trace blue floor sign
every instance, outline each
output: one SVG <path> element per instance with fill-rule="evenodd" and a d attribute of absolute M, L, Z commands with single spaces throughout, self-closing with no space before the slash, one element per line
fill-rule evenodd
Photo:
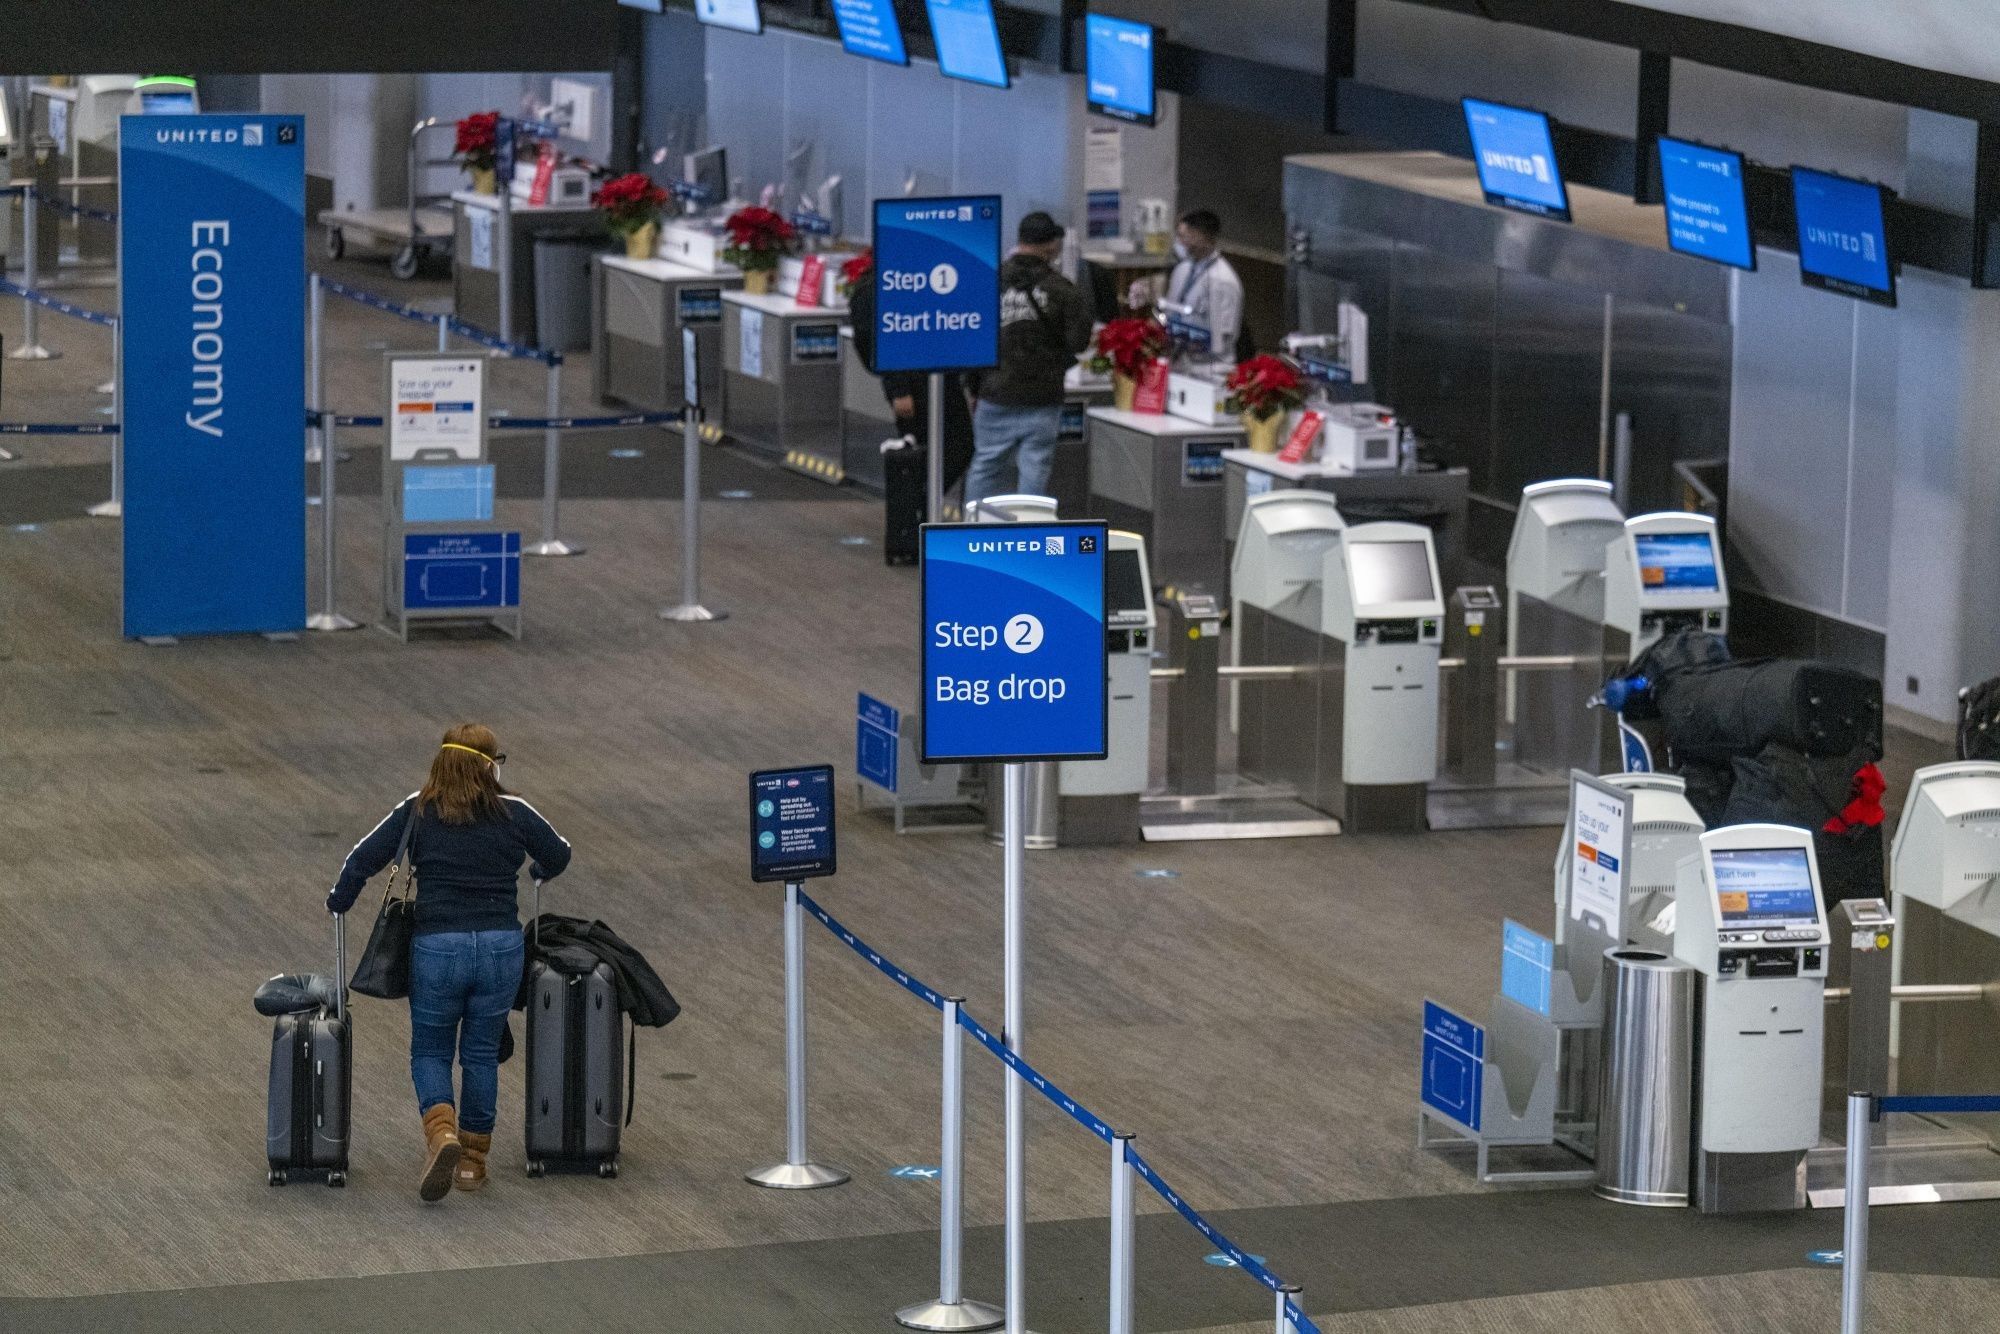
<path fill-rule="evenodd" d="M 405 535 L 404 568 L 404 605 L 406 610 L 473 610 L 519 607 L 520 534 L 490 532 L 458 535 L 429 533 Z"/>
<path fill-rule="evenodd" d="M 892 793 L 898 788 L 898 754 L 900 731 L 900 714 L 897 709 L 864 693 L 857 696 L 856 770 L 858 777 Z"/>
<path fill-rule="evenodd" d="M 1421 1099 L 1424 1105 L 1475 1132 L 1480 1129 L 1484 1062 L 1483 1058 L 1484 1028 L 1431 1001 L 1425 1000 L 1421 1076 Z"/>

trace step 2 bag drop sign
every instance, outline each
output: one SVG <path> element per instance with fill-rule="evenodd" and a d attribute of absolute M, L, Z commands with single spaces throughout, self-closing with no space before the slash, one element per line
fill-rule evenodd
<path fill-rule="evenodd" d="M 1101 760 L 1108 754 L 1105 555 L 1108 528 L 1102 521 L 1038 524 L 926 525 L 922 537 L 922 748 L 924 763 Z"/>

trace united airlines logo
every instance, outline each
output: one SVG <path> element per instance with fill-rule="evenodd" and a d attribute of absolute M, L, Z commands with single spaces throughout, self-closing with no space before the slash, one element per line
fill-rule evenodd
<path fill-rule="evenodd" d="M 1548 159 L 1543 154 L 1522 155 L 1489 150 L 1482 154 L 1485 165 L 1496 169 L 1534 177 L 1537 182 L 1547 184 L 1552 180 Z"/>
<path fill-rule="evenodd" d="M 1811 226 L 1806 229 L 1807 240 L 1816 245 L 1852 254 L 1858 254 L 1867 262 L 1874 263 L 1877 257 L 1876 238 L 1872 233 L 1850 233 L 1819 226 Z"/>
<path fill-rule="evenodd" d="M 1063 535 L 1054 535 L 1044 539 L 1043 547 L 1045 554 L 1052 556 L 1060 556 L 1065 554 L 1066 540 Z"/>
<path fill-rule="evenodd" d="M 1022 552 L 1035 552 L 1044 550 L 1043 540 L 991 540 L 968 542 L 967 551 L 972 554 L 996 554 Z M 1052 540 L 1060 542 L 1060 538 Z"/>

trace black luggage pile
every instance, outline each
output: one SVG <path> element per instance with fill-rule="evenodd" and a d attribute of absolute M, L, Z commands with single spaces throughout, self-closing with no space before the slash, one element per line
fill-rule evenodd
<path fill-rule="evenodd" d="M 1963 690 L 1959 699 L 1957 758 L 1961 760 L 1990 761 L 2000 760 L 2000 677 Z"/>
<path fill-rule="evenodd" d="M 1650 708 L 1635 711 L 1656 718 L 1665 744 L 1668 770 L 1684 777 L 1689 801 L 1710 828 L 1757 821 L 1812 829 L 1827 903 L 1885 894 L 1880 804 L 1881 692 L 1879 681 L 1830 663 L 1796 659 L 1731 660 L 1722 639 L 1689 629 L 1665 638 L 1644 653 L 1631 669 L 1651 681 Z"/>

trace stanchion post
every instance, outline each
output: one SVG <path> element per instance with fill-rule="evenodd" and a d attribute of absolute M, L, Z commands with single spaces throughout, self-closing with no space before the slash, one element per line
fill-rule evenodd
<path fill-rule="evenodd" d="M 787 1109 L 787 1149 L 785 1162 L 757 1169 L 745 1175 L 750 1183 L 774 1189 L 811 1189 L 840 1185 L 849 1180 L 849 1174 L 840 1168 L 810 1162 L 806 1147 L 806 1037 L 804 917 L 800 882 L 787 882 L 784 914 Z"/>
<path fill-rule="evenodd" d="M 1025 766 L 1012 761 L 1003 766 L 1004 984 L 1004 1043 L 1017 1056 L 1024 1052 L 1022 976 L 1025 872 Z M 1018 1072 L 1010 1065 L 1005 1080 L 1005 1313 L 1007 1334 L 1026 1334 L 1026 1190 L 1024 1084 Z M 933 414 L 938 411 L 938 397 L 933 394 Z"/>
<path fill-rule="evenodd" d="M 683 409 L 683 455 L 682 587 L 680 603 L 662 610 L 661 617 L 666 620 L 687 623 L 718 621 L 727 618 L 727 612 L 708 609 L 702 603 L 700 593 L 700 529 L 701 495 L 699 443 L 700 429 L 700 410 L 691 403 Z"/>
<path fill-rule="evenodd" d="M 438 317 L 438 351 L 442 353 L 449 351 L 449 316 L 441 312 Z"/>
<path fill-rule="evenodd" d="M 1274 1334 L 1297 1334 L 1296 1327 L 1289 1316 L 1289 1306 L 1296 1303 L 1303 1289 L 1297 1284 L 1281 1284 L 1275 1294 L 1275 1313 Z"/>
<path fill-rule="evenodd" d="M 23 287 L 31 294 L 39 291 L 38 253 L 39 199 L 35 187 L 30 183 L 22 187 L 24 257 L 23 268 Z M 23 337 L 21 345 L 8 355 L 11 360 L 55 360 L 60 354 L 39 344 L 39 307 L 30 295 L 23 295 Z"/>
<path fill-rule="evenodd" d="M 965 1300 L 962 1295 L 963 1160 L 963 1070 L 960 1019 L 963 997 L 946 997 L 943 1004 L 943 1023 L 940 1174 L 940 1295 L 937 1300 L 907 1307 L 895 1313 L 895 1320 L 904 1327 L 924 1331 L 980 1331 L 998 1328 L 1005 1320 L 1000 1310 L 984 1303 Z"/>
<path fill-rule="evenodd" d="M 552 557 L 584 555 L 585 548 L 562 541 L 557 535 L 560 479 L 561 431 L 551 425 L 545 431 L 544 486 L 542 504 L 542 535 L 540 540 L 524 549 L 527 555 Z M 546 416 L 552 420 L 561 416 L 561 362 L 552 358 L 547 364 Z"/>
<path fill-rule="evenodd" d="M 1842 1267 L 1842 1334 L 1861 1334 L 1865 1324 L 1865 1293 L 1868 1265 L 1869 1213 L 1870 1206 L 1869 1167 L 1873 1096 L 1865 1092 L 1849 1092 L 1846 1131 L 1846 1173 Z"/>
<path fill-rule="evenodd" d="M 335 515 L 337 494 L 335 468 L 337 459 L 336 426 L 333 413 L 322 405 L 320 415 L 321 454 L 320 467 L 322 566 L 321 610 L 308 618 L 307 629 L 320 632 L 338 632 L 359 628 L 359 623 L 337 612 L 337 532 Z M 320 294 L 315 286 L 314 298 Z"/>
<path fill-rule="evenodd" d="M 1132 1134 L 1114 1134 L 1111 1144 L 1112 1170 L 1110 1208 L 1110 1280 L 1108 1334 L 1133 1334 L 1135 1315 L 1135 1241 L 1136 1219 L 1133 1173 L 1127 1155 Z"/>
<path fill-rule="evenodd" d="M 112 347 L 112 377 L 110 383 L 112 398 L 112 421 L 118 432 L 112 437 L 111 460 L 111 494 L 109 499 L 89 507 L 86 512 L 91 517 L 122 519 L 123 507 L 125 439 L 124 431 L 122 359 L 123 355 L 123 324 L 122 313 L 111 327 Z"/>
<path fill-rule="evenodd" d="M 324 294 L 321 275 L 315 272 L 309 275 L 308 298 L 308 363 L 307 370 L 309 405 L 315 412 L 323 412 L 326 400 L 323 355 Z M 308 430 L 305 460 L 309 465 L 320 461 L 325 448 L 325 429 L 323 423 L 317 423 Z"/>
<path fill-rule="evenodd" d="M 499 314 L 499 337 L 504 342 L 513 344 L 513 270 L 511 181 L 503 180 L 498 183 L 496 231 L 495 242 Z"/>
<path fill-rule="evenodd" d="M 942 521 L 943 506 L 944 412 L 945 376 L 934 372 L 928 376 L 926 507 L 927 522 L 938 523 Z"/>

